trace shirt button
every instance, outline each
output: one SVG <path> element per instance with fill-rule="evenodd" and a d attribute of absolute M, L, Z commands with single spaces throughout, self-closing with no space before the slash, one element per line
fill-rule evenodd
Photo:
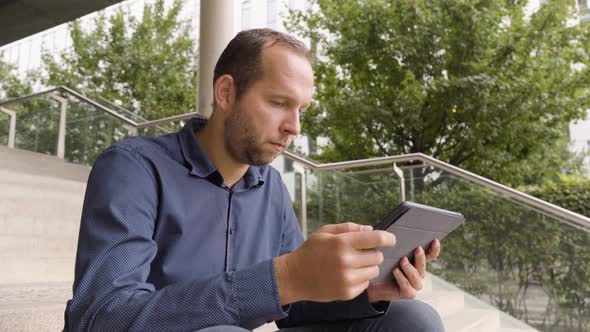
<path fill-rule="evenodd" d="M 233 233 L 233 229 L 230 229 L 229 232 L 230 235 L 234 234 Z"/>

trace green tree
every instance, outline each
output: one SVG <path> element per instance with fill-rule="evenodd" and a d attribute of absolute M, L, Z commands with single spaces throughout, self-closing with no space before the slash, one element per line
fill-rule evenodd
<path fill-rule="evenodd" d="M 33 72 L 27 73 L 24 79 L 20 78 L 16 72 L 16 66 L 3 60 L 3 52 L 0 52 L 0 95 L 3 99 L 7 99 L 24 95 L 31 93 L 32 89 L 31 82 L 34 81 L 35 73 Z"/>
<path fill-rule="evenodd" d="M 32 83 L 35 79 L 35 73 L 31 72 L 26 74 L 24 78 L 21 78 L 16 72 L 16 66 L 3 60 L 3 55 L 0 51 L 0 100 L 5 100 L 31 93 L 32 89 Z M 0 111 L 0 145 L 8 145 L 9 136 L 10 116 Z M 17 111 L 11 107 L 7 107 L 12 111 Z"/>
<path fill-rule="evenodd" d="M 48 73 L 44 83 L 48 85 L 64 85 L 83 92 L 95 98 L 101 97 L 118 103 L 134 113 L 148 119 L 154 119 L 193 111 L 195 107 L 196 89 L 196 50 L 195 45 L 189 34 L 190 23 L 179 19 L 182 4 L 182 0 L 177 0 L 167 9 L 164 0 L 158 0 L 152 5 L 145 5 L 141 19 L 136 19 L 122 8 L 110 18 L 102 15 L 95 19 L 93 28 L 88 30 L 83 27 L 80 21 L 74 21 L 70 26 L 70 35 L 72 39 L 72 48 L 63 52 L 56 58 L 44 51 L 43 60 Z"/>
<path fill-rule="evenodd" d="M 590 28 L 586 25 L 569 24 L 567 19 L 575 15 L 575 1 L 550 0 L 529 17 L 524 14 L 525 1 L 441 0 L 392 1 L 380 0 L 315 0 L 312 12 L 294 12 L 287 28 L 310 38 L 313 48 L 317 50 L 316 75 L 316 103 L 303 120 L 303 130 L 313 138 L 320 136 L 329 138 L 330 143 L 317 158 L 326 161 L 347 160 L 379 156 L 421 152 L 484 176 L 513 185 L 532 183 L 561 171 L 565 165 L 567 145 L 562 143 L 570 120 L 581 118 L 590 106 Z"/>

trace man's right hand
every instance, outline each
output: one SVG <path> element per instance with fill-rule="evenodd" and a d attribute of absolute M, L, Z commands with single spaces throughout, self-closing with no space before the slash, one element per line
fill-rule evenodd
<path fill-rule="evenodd" d="M 379 265 L 383 260 L 383 255 L 376 247 L 391 247 L 395 245 L 395 236 L 388 232 L 377 230 L 373 231 L 371 227 L 352 223 L 324 225 L 309 237 L 299 248 L 291 253 L 275 258 L 275 271 L 280 301 L 282 305 L 304 300 L 323 302 L 353 299 L 369 287 L 369 281 L 379 275 Z"/>

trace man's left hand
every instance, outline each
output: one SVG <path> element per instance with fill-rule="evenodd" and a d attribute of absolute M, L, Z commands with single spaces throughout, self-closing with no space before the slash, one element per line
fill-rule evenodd
<path fill-rule="evenodd" d="M 412 299 L 416 297 L 417 292 L 423 288 L 423 280 L 426 274 L 426 263 L 427 263 L 438 257 L 441 248 L 439 240 L 434 240 L 426 254 L 421 246 L 415 249 L 414 256 L 414 265 L 411 264 L 406 256 L 400 262 L 400 266 L 393 269 L 392 274 L 393 282 L 387 282 L 371 283 L 367 289 L 368 298 L 370 303 L 381 301 L 389 301 L 401 299 Z"/>

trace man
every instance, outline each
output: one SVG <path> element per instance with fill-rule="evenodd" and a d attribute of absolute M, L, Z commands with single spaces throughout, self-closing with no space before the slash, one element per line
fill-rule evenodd
<path fill-rule="evenodd" d="M 391 272 L 397 283 L 371 285 L 368 281 L 377 276 L 383 257 L 375 248 L 394 246 L 395 238 L 392 234 L 351 223 L 324 226 L 303 242 L 288 193 L 277 171 L 266 165 L 287 147 L 300 131 L 299 117 L 309 105 L 314 85 L 310 54 L 302 43 L 287 35 L 267 29 L 242 31 L 231 41 L 221 55 L 214 72 L 214 110 L 209 120 L 193 119 L 180 132 L 156 138 L 133 138 L 113 145 L 99 156 L 90 175 L 83 209 L 77 256 L 73 298 L 66 308 L 66 331 L 193 331 L 215 326 L 221 331 L 242 328 L 252 329 L 274 319 L 280 328 L 308 331 L 332 330 L 419 331 L 442 331 L 441 320 L 431 307 L 412 299 L 422 286 L 426 262 L 438 256 L 440 245 L 436 240 L 427 256 L 420 248 L 416 252 L 415 266 L 404 260 L 402 267 Z"/>

